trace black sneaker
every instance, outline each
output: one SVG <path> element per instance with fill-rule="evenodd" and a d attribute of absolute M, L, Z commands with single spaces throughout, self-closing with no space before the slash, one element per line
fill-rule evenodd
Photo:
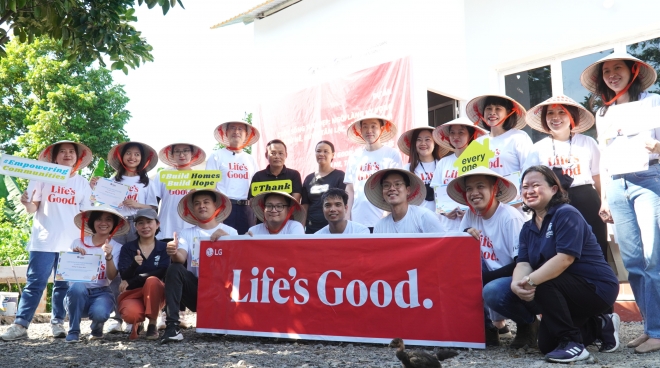
<path fill-rule="evenodd" d="M 498 328 L 492 326 L 490 327 L 486 327 L 485 334 L 486 346 L 500 346 L 500 344 Z"/>
<path fill-rule="evenodd" d="M 615 351 L 619 348 L 620 344 L 619 336 L 620 318 L 618 314 L 614 313 L 610 314 L 603 314 L 598 317 L 604 322 L 602 329 L 600 338 L 601 342 L 601 345 L 599 349 L 600 352 L 610 353 Z"/>
<path fill-rule="evenodd" d="M 159 337 L 157 326 L 149 323 L 146 334 L 146 339 L 149 340 L 157 340 Z"/>
<path fill-rule="evenodd" d="M 583 344 L 572 341 L 567 339 L 563 339 L 559 344 L 557 348 L 551 352 L 545 355 L 545 359 L 550 362 L 567 363 L 582 360 L 588 359 L 590 354 L 586 349 Z"/>
<path fill-rule="evenodd" d="M 498 333 L 500 338 L 505 337 L 512 337 L 512 334 L 509 328 L 505 325 L 504 327 L 498 329 Z"/>
<path fill-rule="evenodd" d="M 182 335 L 178 326 L 171 324 L 172 325 L 167 325 L 164 333 L 160 339 L 160 344 L 165 344 L 169 342 L 183 341 L 183 335 Z"/>
<path fill-rule="evenodd" d="M 510 347 L 514 349 L 518 349 L 526 347 L 529 348 L 538 348 L 538 333 L 540 322 L 535 316 L 535 322 L 528 324 L 517 324 L 517 330 L 516 335 L 512 342 L 511 341 Z"/>

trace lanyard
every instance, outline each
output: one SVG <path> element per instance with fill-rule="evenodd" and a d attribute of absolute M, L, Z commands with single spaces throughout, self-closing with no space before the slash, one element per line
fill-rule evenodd
<path fill-rule="evenodd" d="M 572 138 L 573 134 L 571 132 L 569 135 L 569 150 L 568 161 L 571 166 L 569 167 L 572 167 Z M 557 158 L 555 147 L 554 136 L 553 138 L 551 134 L 552 145 L 553 149 L 553 160 L 556 160 Z M 560 167 L 562 166 L 560 165 L 559 165 Z M 555 166 L 557 165 L 552 165 Z"/>

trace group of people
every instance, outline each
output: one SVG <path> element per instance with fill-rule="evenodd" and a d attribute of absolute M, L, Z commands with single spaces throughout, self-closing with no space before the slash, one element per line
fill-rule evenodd
<path fill-rule="evenodd" d="M 124 142 L 110 149 L 107 162 L 117 171 L 112 179 L 131 188 L 121 207 L 91 206 L 90 197 L 99 177 L 87 181 L 75 173 L 91 163 L 93 153 L 81 143 L 64 141 L 48 146 L 38 159 L 74 168 L 66 184 L 56 185 L 31 181 L 21 200 L 28 212 L 35 213 L 26 286 L 20 302 L 15 323 L 0 337 L 7 341 L 24 338 L 50 274 L 57 265 L 60 250 L 102 255 L 101 273 L 93 283 L 72 283 L 56 280 L 53 289 L 52 334 L 73 343 L 80 339 L 80 319 L 87 315 L 92 321 L 90 339 L 102 338 L 105 323 L 115 312 L 107 332 L 121 331 L 122 320 L 128 324 L 132 340 L 138 337 L 147 318 L 146 338 L 165 342 L 181 340 L 181 310 L 196 310 L 200 238 L 244 235 L 414 233 L 466 232 L 477 240 L 481 251 L 487 344 L 499 345 L 499 335 L 509 332 L 504 320 L 511 319 L 518 325 L 512 347 L 537 346 L 549 361 L 569 362 L 588 358 L 586 346 L 600 340 L 600 350 L 608 353 L 618 349 L 619 317 L 611 311 L 618 292 L 618 279 L 606 261 L 608 251 L 607 222 L 613 223 L 629 281 L 644 319 L 644 334 L 627 344 L 638 353 L 660 350 L 660 317 L 654 306 L 660 305 L 660 179 L 660 128 L 636 131 L 619 119 L 608 119 L 608 113 L 634 101 L 642 108 L 660 104 L 660 96 L 644 91 L 655 83 L 656 73 L 650 65 L 627 54 L 615 53 L 589 66 L 580 77 L 583 85 L 604 100 L 595 116 L 574 100 L 559 94 L 527 110 L 511 97 L 490 94 L 469 100 L 465 116 L 436 127 L 420 127 L 402 133 L 398 140 L 398 150 L 382 144 L 397 137 L 397 124 L 381 116 L 364 116 L 348 126 L 348 139 L 364 147 L 350 157 L 345 173 L 331 166 L 336 149 L 331 141 L 320 141 L 314 150 L 319 168 L 302 180 L 299 171 L 286 167 L 287 145 L 277 138 L 266 142 L 267 167 L 259 171 L 255 158 L 242 150 L 260 140 L 258 129 L 241 121 L 224 122 L 214 130 L 215 138 L 224 146 L 207 157 L 203 149 L 191 143 L 176 142 L 158 151 L 141 142 Z M 215 190 L 171 190 L 159 179 L 146 176 L 159 160 L 171 170 L 187 170 L 206 161 L 206 169 L 223 172 Z M 454 163 L 474 140 L 482 144 L 486 139 L 493 154 L 487 165 L 460 174 Z M 648 154 L 648 166 L 628 174 L 612 167 L 632 146 Z M 526 125 L 549 136 L 534 144 L 522 128 Z M 600 144 L 583 133 L 596 123 Z M 163 310 L 165 332 L 159 337 L 158 317 Z M 70 319 L 68 334 L 62 326 L 67 311 Z M 409 164 L 403 165 L 400 152 L 409 157 Z"/>

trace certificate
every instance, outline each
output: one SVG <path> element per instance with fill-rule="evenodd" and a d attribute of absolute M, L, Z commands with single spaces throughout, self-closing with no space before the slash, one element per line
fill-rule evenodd
<path fill-rule="evenodd" d="M 193 237 L 192 251 L 191 258 L 191 267 L 199 267 L 200 249 L 200 238 L 196 237 Z"/>
<path fill-rule="evenodd" d="M 512 205 L 522 203 L 522 199 L 520 195 L 521 173 L 520 171 L 516 171 L 504 176 L 503 177 L 507 179 L 513 183 L 516 189 L 516 194 L 517 192 L 516 198 L 507 204 Z"/>
<path fill-rule="evenodd" d="M 86 255 L 82 255 L 76 252 L 60 252 L 55 279 L 57 281 L 88 282 L 92 282 L 97 281 L 100 270 L 101 262 L 101 255 L 99 254 L 94 255 L 90 254 Z"/>
<path fill-rule="evenodd" d="M 638 137 L 617 136 L 616 138 L 608 140 L 609 144 L 606 148 L 604 157 L 607 159 L 608 165 L 607 171 L 609 175 L 615 175 L 648 170 L 649 152 L 645 147 L 644 142 Z"/>
<path fill-rule="evenodd" d="M 436 195 L 435 201 L 436 209 L 436 214 L 441 214 L 450 212 L 457 208 L 463 211 L 467 210 L 468 207 L 460 204 L 452 200 L 447 193 L 446 189 L 447 185 L 440 186 L 445 190 L 439 190 L 435 191 Z"/>
<path fill-rule="evenodd" d="M 92 202 L 103 204 L 117 208 L 121 207 L 124 200 L 130 189 L 130 187 L 106 178 L 100 178 L 95 187 L 92 194 Z"/>

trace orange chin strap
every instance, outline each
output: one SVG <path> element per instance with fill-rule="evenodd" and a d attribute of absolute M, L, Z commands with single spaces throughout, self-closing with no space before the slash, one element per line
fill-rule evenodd
<path fill-rule="evenodd" d="M 385 122 L 384 126 L 383 126 L 379 135 L 376 140 L 377 141 L 381 140 L 380 139 L 380 138 L 385 131 L 390 132 L 391 130 L 391 125 L 389 122 Z M 362 137 L 361 133 L 357 129 L 357 124 L 353 124 L 353 131 L 355 135 L 359 137 L 366 143 L 366 140 Z M 410 148 L 409 141 L 408 143 L 408 144 Z"/>
<path fill-rule="evenodd" d="M 471 142 L 477 138 L 477 131 L 476 128 L 472 136 L 463 146 L 459 147 L 454 147 L 457 151 L 463 149 L 468 146 Z M 441 139 L 445 141 L 447 141 L 453 148 L 453 145 L 450 141 L 449 137 L 445 134 L 443 130 L 440 131 Z M 477 126 L 478 122 L 474 124 Z"/>
<path fill-rule="evenodd" d="M 215 219 L 218 215 L 219 213 L 225 209 L 226 205 L 224 198 L 223 197 L 221 205 L 217 208 L 216 209 L 212 216 L 205 220 L 201 220 L 196 217 L 190 210 L 188 206 L 188 201 L 184 201 L 184 217 L 189 215 L 191 217 L 196 221 L 199 223 L 204 224 L 208 223 Z"/>
<path fill-rule="evenodd" d="M 569 111 L 566 109 L 564 105 L 560 104 L 554 104 L 550 106 L 554 108 L 560 107 L 566 113 L 569 118 L 571 129 L 575 129 L 575 123 L 573 118 Z M 547 120 L 546 123 L 547 125 Z"/>
<path fill-rule="evenodd" d="M 185 168 L 191 166 L 192 162 L 199 158 L 201 154 L 201 150 L 198 150 L 196 154 L 192 156 L 190 161 L 188 163 L 181 165 L 174 165 L 176 169 L 180 169 Z M 173 160 L 174 156 L 172 151 L 172 147 L 171 145 L 167 147 L 165 152 L 167 157 L 172 157 Z"/>
<path fill-rule="evenodd" d="M 287 223 L 293 214 L 294 210 L 294 206 L 290 206 L 285 218 L 281 225 L 276 229 L 272 230 L 268 227 L 268 225 L 266 221 L 264 221 L 264 225 L 270 234 L 278 234 Z M 264 212 L 264 220 L 265 218 L 265 206 L 263 206 L 262 209 Z"/>
<path fill-rule="evenodd" d="M 633 76 L 629 83 L 627 84 L 625 88 L 615 95 L 610 101 L 606 101 L 606 100 L 605 96 L 601 96 L 602 100 L 606 106 L 610 106 L 611 105 L 619 98 L 628 91 L 635 79 L 637 78 L 640 71 L 640 66 L 639 62 L 635 62 L 631 69 Z"/>
<path fill-rule="evenodd" d="M 474 112 L 476 113 L 480 120 L 474 123 L 475 126 L 478 126 L 479 121 L 482 121 L 487 125 L 493 127 L 498 126 L 502 124 L 511 116 L 515 113 L 519 115 L 520 111 L 517 105 L 513 103 L 513 107 L 510 113 L 502 119 L 501 119 L 499 123 L 492 125 L 487 121 L 479 111 L 477 104 L 474 104 L 473 107 Z"/>
<path fill-rule="evenodd" d="M 490 198 L 486 208 L 482 213 L 487 213 L 492 206 L 497 195 L 497 191 L 499 183 L 502 182 L 506 187 L 509 184 L 505 181 L 502 181 L 498 178 L 496 178 L 493 193 Z M 470 204 L 467 198 L 467 193 L 462 189 L 458 183 L 456 183 L 455 188 L 463 197 L 466 203 L 470 209 L 475 215 L 480 216 L 484 215 L 480 212 L 477 212 Z"/>
<path fill-rule="evenodd" d="M 98 245 L 96 245 L 92 244 L 91 246 L 86 244 L 84 241 L 85 233 L 85 226 L 88 221 L 87 217 L 84 213 L 81 217 L 81 229 L 80 238 L 81 242 L 85 247 L 90 248 L 99 247 L 103 245 L 104 244 Z M 125 220 L 121 218 L 117 225 L 108 237 L 108 239 L 112 239 L 112 238 L 115 234 L 123 225 Z"/>
<path fill-rule="evenodd" d="M 83 159 L 86 155 L 86 151 L 84 150 L 83 149 L 80 157 L 77 161 L 77 162 L 74 166 L 72 170 L 72 173 L 76 173 L 78 170 L 81 164 Z"/>
<path fill-rule="evenodd" d="M 233 151 L 239 151 L 248 146 L 248 144 L 250 141 L 255 135 L 254 129 L 252 129 L 248 127 L 245 128 L 250 130 L 250 134 L 249 135 L 246 139 L 244 144 L 238 147 L 234 147 L 226 146 L 227 149 Z M 218 131 L 222 139 L 224 140 L 225 134 L 221 127 L 220 128 L 219 126 Z"/>
<path fill-rule="evenodd" d="M 116 149 L 114 154 L 115 158 L 117 158 L 119 162 L 126 171 L 127 172 L 131 173 L 135 173 L 138 171 L 136 170 L 132 170 L 126 167 L 124 163 L 123 164 L 123 159 L 121 156 L 120 150 L 118 149 Z M 139 167 L 139 164 L 138 165 Z"/>

